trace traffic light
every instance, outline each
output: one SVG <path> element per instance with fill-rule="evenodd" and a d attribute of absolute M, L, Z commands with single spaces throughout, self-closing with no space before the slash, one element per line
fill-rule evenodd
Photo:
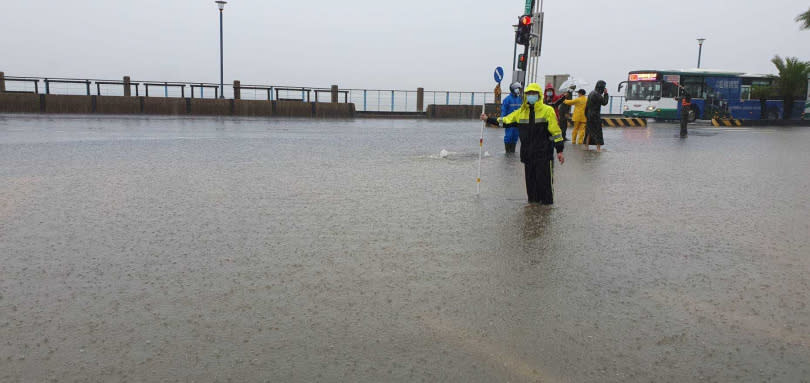
<path fill-rule="evenodd" d="M 518 69 L 521 70 L 525 70 L 527 65 L 527 59 L 525 54 L 519 54 L 517 64 Z"/>
<path fill-rule="evenodd" d="M 524 15 L 519 18 L 516 34 L 516 43 L 520 45 L 528 45 L 531 39 L 532 19 L 531 15 Z"/>

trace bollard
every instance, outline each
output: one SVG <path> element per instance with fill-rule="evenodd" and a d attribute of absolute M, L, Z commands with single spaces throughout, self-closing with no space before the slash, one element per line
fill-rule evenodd
<path fill-rule="evenodd" d="M 338 100 L 339 90 L 337 85 L 332 85 L 331 88 L 331 103 L 336 103 L 340 102 Z"/>
<path fill-rule="evenodd" d="M 131 81 L 130 76 L 124 76 L 123 78 L 124 96 L 126 97 L 130 97 L 131 95 Z"/>
<path fill-rule="evenodd" d="M 5 81 L 4 72 L 0 72 L 0 93 L 2 93 L 6 91 L 5 85 Z"/>
<path fill-rule="evenodd" d="M 236 80 L 233 83 L 233 87 L 234 95 L 233 99 L 236 100 L 241 99 L 241 85 L 240 81 Z"/>
<path fill-rule="evenodd" d="M 417 106 L 417 112 L 423 112 L 424 110 L 424 88 L 421 87 L 417 89 L 417 102 L 416 100 Z"/>

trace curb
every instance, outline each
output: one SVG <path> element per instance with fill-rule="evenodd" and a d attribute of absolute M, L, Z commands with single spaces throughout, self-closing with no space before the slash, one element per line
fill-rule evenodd
<path fill-rule="evenodd" d="M 613 127 L 647 127 L 647 120 L 644 118 L 621 118 L 603 117 L 602 122 L 608 126 Z"/>
<path fill-rule="evenodd" d="M 711 121 L 713 126 L 716 127 L 724 126 L 726 127 L 735 126 L 739 127 L 742 126 L 742 121 L 738 119 L 730 119 L 722 118 L 720 119 L 712 119 Z"/>

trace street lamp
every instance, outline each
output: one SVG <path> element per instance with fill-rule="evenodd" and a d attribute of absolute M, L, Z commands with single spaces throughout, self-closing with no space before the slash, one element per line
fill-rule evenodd
<path fill-rule="evenodd" d="M 698 38 L 697 40 L 699 44 L 699 54 L 698 59 L 697 68 L 700 68 L 701 59 L 702 51 L 702 46 L 706 38 Z"/>
<path fill-rule="evenodd" d="M 224 71 L 223 48 L 223 12 L 224 8 L 227 3 L 226 1 L 219 0 L 214 2 L 218 5 L 220 20 L 220 99 L 224 99 Z"/>

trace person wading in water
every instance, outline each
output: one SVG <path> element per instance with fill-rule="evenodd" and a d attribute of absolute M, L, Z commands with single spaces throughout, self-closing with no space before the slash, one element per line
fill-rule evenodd
<path fill-rule="evenodd" d="M 494 125 L 505 124 L 516 124 L 519 131 L 521 145 L 520 152 L 520 161 L 524 163 L 527 194 L 529 203 L 541 203 L 547 205 L 553 204 L 553 164 L 554 150 L 556 149 L 560 164 L 564 163 L 564 142 L 561 131 L 558 125 L 556 114 L 553 107 L 543 104 L 541 97 L 542 90 L 538 84 L 532 83 L 526 87 L 524 100 L 520 108 L 504 117 L 498 118 L 488 118 L 485 113 L 480 116 L 482 120 Z"/>

